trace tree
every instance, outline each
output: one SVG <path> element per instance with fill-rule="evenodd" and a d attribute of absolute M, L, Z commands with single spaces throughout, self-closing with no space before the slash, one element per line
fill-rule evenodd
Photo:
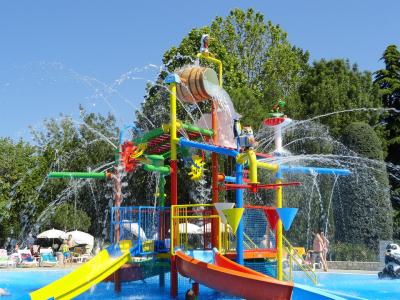
<path fill-rule="evenodd" d="M 91 224 L 91 219 L 88 214 L 69 203 L 63 203 L 57 207 L 54 214 L 51 219 L 50 223 L 52 228 L 58 228 L 65 231 L 78 230 L 82 231 L 87 232 Z"/>
<path fill-rule="evenodd" d="M 41 184 L 44 178 L 41 168 L 42 159 L 36 155 L 36 148 L 23 141 L 14 142 L 10 139 L 1 137 L 0 142 L 0 244 L 4 243 L 7 237 L 18 238 L 20 232 L 24 227 L 29 219 L 36 213 L 41 201 L 37 189 Z"/>
<path fill-rule="evenodd" d="M 117 145 L 119 131 L 115 124 L 115 119 L 112 115 L 104 116 L 92 113 L 87 113 L 81 108 L 80 120 L 74 120 L 68 117 L 63 116 L 58 120 L 52 119 L 44 121 L 44 131 L 32 131 L 37 150 L 36 155 L 42 159 L 42 180 L 50 171 L 104 171 L 108 169 L 112 169 Z M 107 237 L 104 228 L 109 220 L 109 209 L 113 202 L 113 187 L 111 182 L 92 179 L 55 179 L 44 181 L 39 191 L 40 203 L 36 204 L 36 213 L 30 218 L 24 234 L 32 230 L 36 233 L 44 228 L 57 212 L 59 206 L 74 204 L 74 208 L 77 212 L 82 211 L 91 217 L 90 232 L 97 237 Z"/>
<path fill-rule="evenodd" d="M 342 142 L 361 157 L 353 170 L 353 175 L 346 178 L 339 179 L 340 187 L 340 193 L 334 202 L 335 223 L 336 227 L 335 235 L 336 241 L 348 243 L 358 243 L 367 245 L 373 249 L 377 249 L 378 241 L 391 239 L 392 235 L 392 211 L 390 198 L 388 178 L 385 165 L 383 161 L 383 152 L 380 139 L 372 128 L 366 123 L 357 122 L 352 123 L 343 130 Z M 361 162 L 366 160 L 366 164 Z"/>
<path fill-rule="evenodd" d="M 383 106 L 389 108 L 394 108 L 400 111 L 400 52 L 395 45 L 391 45 L 386 48 L 382 58 L 385 64 L 385 69 L 378 70 L 375 74 L 375 81 L 379 86 L 381 94 Z M 390 112 L 388 116 L 385 119 L 387 134 L 388 152 L 387 161 L 397 164 L 400 164 L 400 159 L 399 155 L 400 149 L 400 118 L 398 112 L 396 113 Z"/>
<path fill-rule="evenodd" d="M 310 118 L 337 111 L 348 110 L 363 108 L 377 108 L 381 107 L 379 96 L 378 87 L 372 83 L 371 73 L 367 72 L 360 72 L 356 65 L 350 66 L 349 62 L 339 59 L 328 61 L 323 59 L 314 63 L 308 71 L 303 82 L 299 88 L 299 95 L 302 105 L 302 109 L 297 111 L 292 112 L 294 117 L 300 119 L 305 117 Z M 365 122 L 371 125 L 375 125 L 378 121 L 379 113 L 372 111 L 354 111 L 354 112 L 334 114 L 329 117 L 318 119 L 323 123 L 328 125 L 332 134 L 337 138 L 343 129 L 351 123 L 357 121 Z"/>
<path fill-rule="evenodd" d="M 375 81 L 379 86 L 381 94 L 383 106 L 389 108 L 400 110 L 400 52 L 395 45 L 389 45 L 384 52 L 382 58 L 385 64 L 385 69 L 378 70 L 375 74 Z M 386 159 L 389 163 L 388 170 L 391 174 L 390 181 L 392 188 L 392 205 L 398 210 L 397 214 L 400 215 L 400 180 L 398 180 L 400 173 L 399 168 L 396 166 L 400 164 L 400 116 L 398 111 L 396 112 L 390 111 L 384 119 L 386 132 L 386 136 L 388 147 L 388 153 Z M 398 224 L 399 217 L 398 216 L 396 224 Z"/>

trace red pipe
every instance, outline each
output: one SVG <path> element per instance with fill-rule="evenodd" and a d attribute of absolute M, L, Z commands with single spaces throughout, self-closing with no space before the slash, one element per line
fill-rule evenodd
<path fill-rule="evenodd" d="M 120 293 L 121 291 L 121 282 L 120 269 L 118 269 L 114 274 L 114 290 L 116 293 Z"/>
<path fill-rule="evenodd" d="M 170 160 L 170 167 L 171 171 L 170 178 L 171 182 L 170 189 L 170 193 L 171 197 L 170 202 L 172 208 L 172 205 L 177 205 L 177 161 L 175 160 Z M 177 296 L 178 288 L 178 277 L 176 265 L 175 263 L 176 259 L 175 255 L 171 255 L 171 267 L 170 278 L 171 286 L 170 291 L 171 297 L 175 297 Z M 173 241 L 173 245 L 176 245 L 177 241 L 177 237 L 175 236 L 171 236 L 171 240 Z M 175 226 L 175 222 L 171 222 L 171 226 Z M 175 235 L 178 231 L 174 229 L 173 231 Z"/>
<path fill-rule="evenodd" d="M 195 282 L 193 283 L 192 284 L 192 289 L 196 297 L 200 296 L 199 295 L 199 283 Z"/>
<path fill-rule="evenodd" d="M 170 291 L 170 296 L 174 298 L 177 296 L 178 292 L 178 274 L 176 264 L 176 255 L 172 255 L 171 258 L 171 265 L 170 280 L 171 284 Z"/>

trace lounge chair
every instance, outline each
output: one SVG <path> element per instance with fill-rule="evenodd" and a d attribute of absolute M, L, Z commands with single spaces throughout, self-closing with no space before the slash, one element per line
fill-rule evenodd
<path fill-rule="evenodd" d="M 11 267 L 16 266 L 16 264 L 7 254 L 7 250 L 3 249 L 0 249 L 0 267 Z"/>
<path fill-rule="evenodd" d="M 71 253 L 72 255 L 72 261 L 78 263 L 82 263 L 87 261 L 92 257 L 88 254 L 86 254 L 86 248 L 80 247 L 75 247 L 73 252 Z"/>
<path fill-rule="evenodd" d="M 57 259 L 54 257 L 53 252 L 51 249 L 40 249 L 40 261 L 39 266 L 44 267 L 52 267 L 57 265 L 58 263 Z"/>
<path fill-rule="evenodd" d="M 25 249 L 23 250 L 19 250 L 18 253 L 20 257 L 20 263 L 17 265 L 20 267 L 37 267 L 38 265 L 38 263 L 34 258 L 31 253 L 29 249 Z"/>

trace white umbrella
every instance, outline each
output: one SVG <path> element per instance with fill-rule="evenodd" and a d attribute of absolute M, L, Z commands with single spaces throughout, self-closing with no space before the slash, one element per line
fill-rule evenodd
<path fill-rule="evenodd" d="M 81 231 L 75 230 L 76 231 L 71 231 L 67 233 L 66 234 L 68 238 L 71 234 L 73 240 L 75 243 L 76 244 L 84 244 L 93 246 L 94 244 L 94 237 L 91 235 L 87 233 Z"/>
<path fill-rule="evenodd" d="M 148 240 L 144 231 L 138 224 L 139 223 L 133 223 L 128 220 L 122 220 L 123 228 L 131 233 L 137 238 L 139 238 L 139 230 L 140 232 L 140 239 L 143 241 Z"/>
<path fill-rule="evenodd" d="M 205 231 L 206 233 L 210 233 L 212 229 L 212 223 L 210 222 L 211 223 L 207 223 L 205 226 Z M 225 232 L 225 225 L 221 223 L 220 224 L 220 228 L 221 232 Z M 201 227 L 201 233 L 203 233 L 203 227 Z M 230 228 L 229 224 L 228 227 L 229 228 Z"/>
<path fill-rule="evenodd" d="M 48 230 L 41 233 L 36 237 L 39 238 L 56 239 L 65 239 L 67 238 L 67 234 L 63 231 L 59 230 L 53 228 L 53 229 Z"/>
<path fill-rule="evenodd" d="M 191 223 L 180 223 L 179 226 L 179 231 L 180 233 L 195 234 L 202 234 L 203 232 L 201 227 L 195 224 Z"/>

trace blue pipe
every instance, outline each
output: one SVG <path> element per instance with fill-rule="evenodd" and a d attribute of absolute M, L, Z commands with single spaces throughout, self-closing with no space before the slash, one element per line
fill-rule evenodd
<path fill-rule="evenodd" d="M 289 166 L 281 165 L 279 169 L 280 172 L 287 173 L 301 173 L 310 174 L 314 173 L 321 174 L 326 174 L 337 175 L 346 176 L 351 174 L 350 170 L 346 169 L 325 168 L 312 167 L 294 166 Z"/>
<path fill-rule="evenodd" d="M 243 248 L 244 231 L 243 216 L 239 224 L 236 235 L 237 237 L 236 254 L 237 252 L 236 261 L 236 262 L 242 265 L 244 265 L 244 246 Z M 236 184 L 243 184 L 243 165 L 239 164 L 236 164 L 236 169 L 235 167 L 236 175 Z M 243 208 L 243 189 L 237 189 L 236 192 L 236 208 Z"/>
<path fill-rule="evenodd" d="M 232 176 L 225 176 L 225 180 L 224 181 L 232 183 L 236 183 L 236 177 Z"/>
<path fill-rule="evenodd" d="M 207 144 L 191 141 L 184 138 L 180 138 L 179 141 L 179 145 L 182 147 L 189 147 L 207 151 L 214 152 L 219 154 L 224 155 L 235 157 L 240 153 L 235 150 L 226 148 L 225 148 L 218 146 Z"/>

